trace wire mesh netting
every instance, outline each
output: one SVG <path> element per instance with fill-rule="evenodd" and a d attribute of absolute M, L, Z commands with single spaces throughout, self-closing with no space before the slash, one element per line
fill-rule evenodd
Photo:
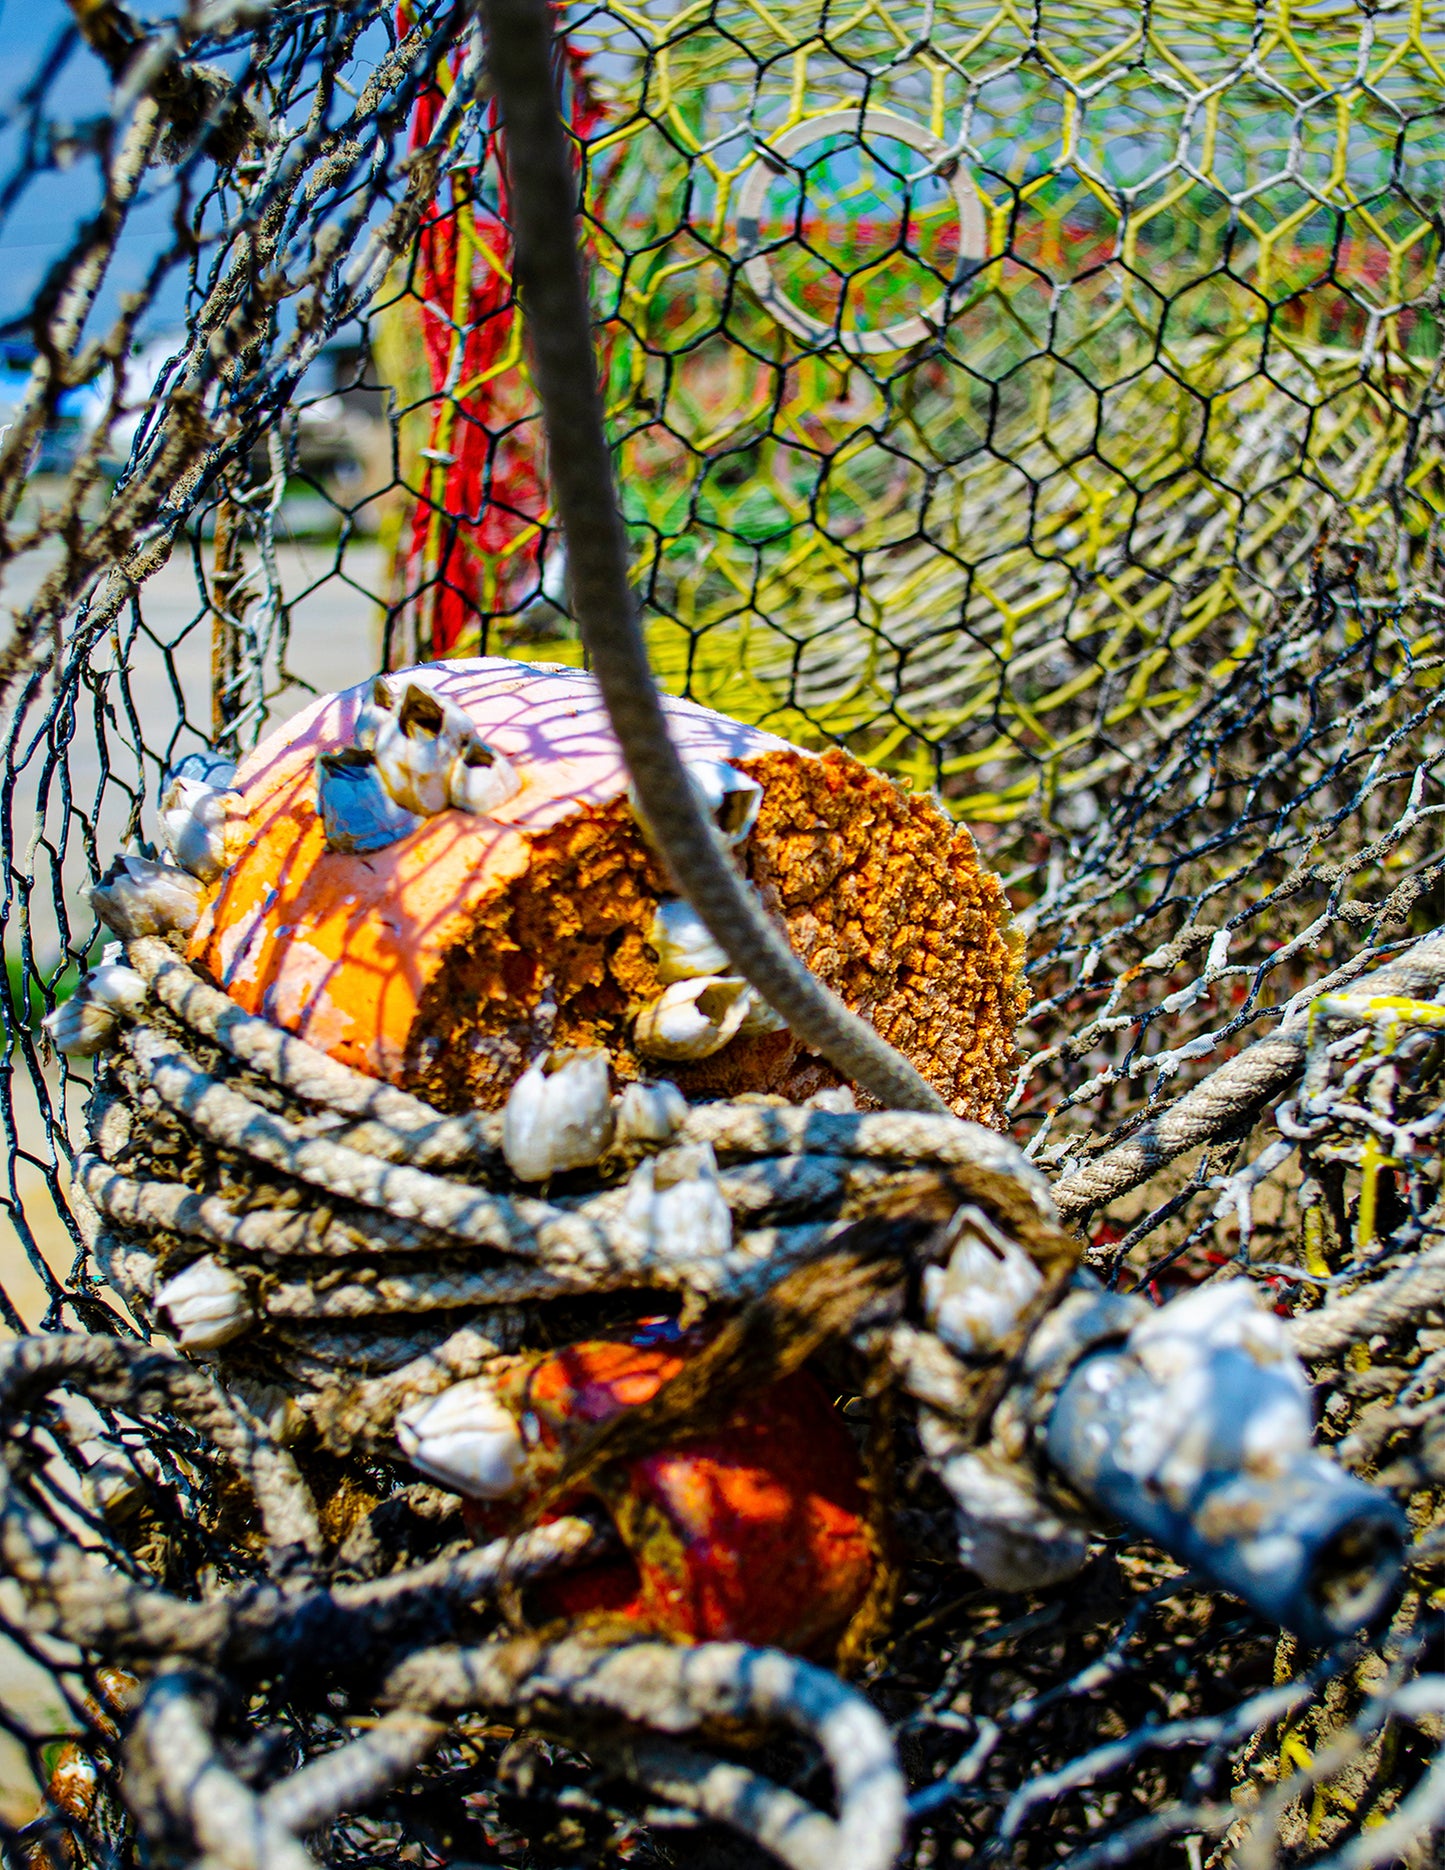
<path fill-rule="evenodd" d="M 1440 286 L 1445 19 L 1429 4 L 858 4 L 562 6 L 557 67 L 573 138 L 607 413 L 650 648 L 662 685 L 814 748 L 837 744 L 948 802 L 1008 886 L 1033 986 L 1009 1118 L 1105 1285 L 1160 1299 L 1232 1270 L 1254 1280 L 1320 1378 L 1321 1439 L 1409 1506 L 1415 1540 L 1404 1602 L 1379 1641 L 1312 1655 L 1138 1540 L 1098 1538 L 1080 1580 L 1021 1596 L 986 1589 L 953 1562 L 943 1495 L 901 1430 L 898 1608 L 860 1680 L 895 1732 L 911 1790 L 911 1861 L 1426 1864 L 1441 1812 L 1439 1661 L 1445 1352 L 1438 1133 L 1445 1107 L 1437 981 L 1379 994 L 1368 977 L 1441 923 L 1442 681 Z M 161 776 L 189 751 L 241 752 L 313 694 L 430 657 L 485 654 L 581 665 L 510 261 L 508 201 L 481 35 L 464 7 L 217 0 L 143 18 L 108 0 L 1 15 L 0 183 L 4 754 L 5 1328 L 136 1336 L 90 1254 L 70 1196 L 89 1078 L 51 1054 L 39 1027 L 100 946 L 85 890 L 126 842 L 152 838 Z M 661 1769 L 638 1779 L 561 1722 L 540 1739 L 484 1711 L 464 1717 L 423 1770 L 310 1839 L 328 1864 L 742 1860 Z M 6 1512 L 107 1554 L 121 1578 L 205 1600 L 266 1570 L 200 1404 L 147 1413 L 117 1377 L 94 1406 L 63 1386 L 10 1419 Z M 3 1853 L 13 1865 L 130 1864 L 141 1850 L 118 1783 L 133 1675 L 38 1628 L 4 1581 Z M 377 1713 L 376 1673 L 241 1670 L 229 1700 L 212 1684 L 232 1771 L 257 1787 L 338 1746 Z M 749 1757 L 807 1797 L 821 1796 L 811 1755 L 782 1742 Z M 409 1557 L 450 1551 L 457 1527 L 414 1515 Z M 382 1502 L 405 1476 L 372 1462 L 364 1484 Z"/>

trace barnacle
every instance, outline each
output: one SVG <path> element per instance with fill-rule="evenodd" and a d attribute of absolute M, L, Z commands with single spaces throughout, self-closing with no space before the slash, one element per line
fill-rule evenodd
<path fill-rule="evenodd" d="M 681 899 L 667 899 L 657 904 L 648 936 L 648 946 L 655 955 L 658 980 L 668 983 L 727 973 L 729 964 L 727 953 L 710 933 L 692 905 Z"/>
<path fill-rule="evenodd" d="M 181 868 L 138 856 L 127 854 L 117 857 L 101 881 L 90 889 L 90 902 L 101 921 L 125 941 L 152 935 L 187 934 L 195 927 L 201 910 L 202 888 L 197 878 Z"/>
<path fill-rule="evenodd" d="M 511 1088 L 504 1111 L 502 1145 L 508 1165 L 521 1181 L 544 1181 L 554 1173 L 595 1164 L 610 1144 L 614 1126 L 607 1061 L 603 1052 L 592 1050 L 548 1054 L 531 1065 Z"/>
<path fill-rule="evenodd" d="M 651 1059 L 681 1063 L 714 1057 L 740 1035 L 757 996 L 747 981 L 737 976 L 705 976 L 675 980 L 638 1012 L 632 1037 L 639 1053 Z"/>
<path fill-rule="evenodd" d="M 113 1044 L 117 1030 L 117 1019 L 113 1009 L 100 1002 L 92 1002 L 78 995 L 56 1006 L 44 1019 L 43 1025 L 56 1051 L 69 1057 L 84 1058 L 95 1056 Z"/>
<path fill-rule="evenodd" d="M 397 1423 L 398 1439 L 408 1459 L 420 1470 L 454 1491 L 482 1499 L 504 1498 L 519 1486 L 525 1454 L 521 1432 L 514 1418 L 503 1407 L 493 1386 L 484 1378 L 474 1378 L 457 1384 L 436 1397 L 423 1399 L 402 1412 Z"/>
<path fill-rule="evenodd" d="M 178 1341 L 187 1349 L 202 1351 L 215 1349 L 243 1333 L 253 1318 L 244 1280 L 212 1255 L 205 1255 L 168 1279 L 154 1294 L 155 1309 L 174 1328 Z"/>
<path fill-rule="evenodd" d="M 162 799 L 158 816 L 162 840 L 180 868 L 205 882 L 214 882 L 227 863 L 230 840 L 230 807 L 235 795 L 202 779 L 181 775 L 172 780 Z"/>

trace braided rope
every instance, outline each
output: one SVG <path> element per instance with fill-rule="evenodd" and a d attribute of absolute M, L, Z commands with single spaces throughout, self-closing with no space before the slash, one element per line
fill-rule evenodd
<path fill-rule="evenodd" d="M 942 1113 L 944 1102 L 907 1060 L 845 1006 L 801 963 L 741 881 L 694 794 L 667 729 L 628 578 L 626 538 L 617 503 L 594 360 L 591 320 L 573 228 L 577 194 L 551 70 L 553 26 L 549 9 L 537 0 L 480 0 L 488 38 L 489 67 L 505 123 L 515 261 L 547 441 L 550 481 L 567 547 L 572 606 L 643 813 L 681 891 L 740 972 L 808 1045 L 888 1107 Z"/>
<path fill-rule="evenodd" d="M 141 1418 L 161 1415 L 187 1422 L 247 1486 L 260 1513 L 272 1581 L 247 1583 L 197 1602 L 122 1577 L 96 1554 L 85 1551 L 31 1504 L 25 1487 L 26 1448 L 12 1439 L 0 1448 L 0 1556 L 25 1593 L 37 1627 L 117 1660 L 180 1655 L 215 1665 L 276 1665 L 303 1636 L 313 1650 L 353 1656 L 384 1648 L 405 1628 L 434 1631 L 446 1625 L 456 1607 L 487 1597 L 505 1584 L 593 1556 L 606 1544 L 592 1524 L 571 1516 L 510 1541 L 499 1541 L 358 1585 L 327 1587 L 314 1579 L 322 1542 L 314 1504 L 292 1457 L 211 1375 L 184 1361 L 134 1342 L 72 1334 L 28 1338 L 0 1350 L 0 1407 L 9 1419 L 21 1420 L 42 1396 L 62 1387 Z"/>
<path fill-rule="evenodd" d="M 148 1010 L 123 1028 L 114 1065 L 102 1076 L 90 1113 L 92 1148 L 77 1161 L 75 1187 L 96 1218 L 92 1245 L 129 1300 L 145 1307 L 168 1268 L 208 1247 L 245 1276 L 260 1326 L 409 1320 L 650 1286 L 741 1304 L 831 1248 L 859 1218 L 908 1203 L 982 1201 L 1024 1241 L 1056 1253 L 1057 1231 L 1044 1178 L 1002 1137 L 952 1116 L 842 1112 L 744 1100 L 689 1108 L 673 1142 L 710 1147 L 719 1161 L 718 1188 L 735 1222 L 731 1249 L 694 1256 L 644 1240 L 629 1215 L 625 1173 L 642 1151 L 624 1145 L 592 1185 L 538 1194 L 514 1182 L 500 1153 L 500 1115 L 450 1117 L 409 1094 L 372 1081 L 234 1004 L 203 981 L 162 942 L 143 938 L 126 949 L 151 994 Z"/>
<path fill-rule="evenodd" d="M 1303 1072 L 1306 1057 L 1310 1001 L 1358 979 L 1368 962 L 1349 966 L 1315 985 L 1307 1002 L 1293 1008 L 1276 1031 L 1215 1069 L 1207 1079 L 1104 1155 L 1083 1163 L 1056 1186 L 1055 1197 L 1061 1216 L 1071 1221 L 1145 1181 L 1159 1169 L 1193 1147 L 1235 1130 L 1281 1093 Z M 1368 976 L 1368 991 L 1380 996 L 1433 992 L 1445 979 L 1445 934 L 1431 935 Z"/>
<path fill-rule="evenodd" d="M 550 1646 L 534 1641 L 501 1643 L 470 1650 L 450 1648 L 414 1655 L 395 1672 L 382 1693 L 386 1702 L 429 1713 L 486 1705 L 507 1708 L 529 1721 L 603 1724 L 615 1749 L 617 1717 L 671 1735 L 698 1730 L 708 1722 L 782 1723 L 815 1742 L 827 1760 L 834 1778 L 838 1817 L 831 1821 L 811 1812 L 801 1855 L 783 1860 L 809 1870 L 826 1860 L 853 1870 L 887 1870 L 900 1847 L 905 1811 L 904 1785 L 886 1725 L 867 1702 L 831 1675 L 793 1656 L 725 1642 L 681 1648 L 644 1641 L 601 1650 L 585 1640 L 566 1638 Z M 759 1830 L 776 1850 L 782 1841 L 781 1815 L 796 1819 L 809 1809 L 791 1800 L 784 1809 L 775 1806 Z M 745 1789 L 766 1794 L 764 1810 L 778 1789 L 751 1775 Z M 731 1810 L 745 1785 L 734 1783 L 732 1799 L 717 1798 L 715 1810 Z"/>
<path fill-rule="evenodd" d="M 227 1002 L 160 943 L 130 945 L 151 999 L 122 1029 L 89 1111 L 92 1142 L 74 1181 L 97 1256 L 143 1315 L 160 1279 L 203 1247 L 244 1276 L 256 1321 L 238 1348 L 238 1368 L 288 1370 L 321 1447 L 333 1455 L 385 1453 L 401 1409 L 487 1368 L 532 1306 L 651 1286 L 737 1307 L 825 1255 L 869 1215 L 948 1213 L 975 1201 L 1053 1272 L 1039 1306 L 1048 1309 L 1073 1261 L 1044 1179 L 1006 1139 L 950 1117 L 901 1112 L 850 1113 L 750 1099 L 689 1107 L 668 1146 L 710 1147 L 735 1231 L 731 1250 L 699 1261 L 654 1256 L 629 1229 L 626 1179 L 645 1152 L 638 1144 L 540 1194 L 515 1184 L 501 1150 L 498 1116 L 457 1119 L 351 1072 Z M 268 1578 L 241 1579 L 201 1603 L 104 1571 L 25 1504 L 20 1443 L 0 1471 L 0 1550 L 53 1633 L 124 1660 L 162 1662 L 129 1742 L 127 1796 L 151 1840 L 200 1853 L 219 1870 L 300 1870 L 312 1860 L 298 1839 L 420 1772 L 453 1718 L 478 1708 L 567 1736 L 606 1769 L 749 1838 L 794 1870 L 889 1863 L 899 1844 L 903 1794 L 886 1728 L 850 1690 L 793 1659 L 730 1648 L 507 1639 L 457 1647 L 450 1626 L 522 1580 L 602 1555 L 611 1534 L 576 1516 L 481 1548 L 462 1547 L 352 1583 L 317 1576 L 318 1518 L 297 1463 L 212 1375 L 138 1346 L 65 1338 L 55 1360 L 22 1345 L 0 1369 L 0 1403 L 18 1410 L 57 1382 L 137 1414 L 163 1406 L 197 1426 L 252 1491 L 267 1530 Z M 215 1740 L 219 1705 L 210 1669 L 245 1676 L 276 1667 L 303 1645 L 320 1666 L 363 1667 L 389 1712 L 377 1726 L 257 1793 L 230 1769 Z M 963 1364 L 932 1331 L 887 1305 L 847 1328 L 857 1349 L 936 1426 L 939 1446 L 974 1447 L 996 1411 L 1008 1373 Z M 836 1819 L 753 1770 L 679 1743 L 717 1720 L 790 1724 L 823 1750 L 838 1786 Z M 1296 1321 L 1304 1353 L 1354 1340 L 1363 1318 L 1399 1320 L 1439 1298 L 1436 1255 L 1431 1254 Z M 1384 990 L 1433 980 L 1441 944 L 1423 943 L 1384 977 Z M 1180 1100 L 1203 1135 L 1239 1123 L 1238 1100 Z M 386 1562 L 368 1519 L 345 1547 L 365 1569 Z"/>
<path fill-rule="evenodd" d="M 675 1789 L 683 1802 L 765 1844 L 791 1870 L 821 1870 L 828 1863 L 847 1863 L 851 1870 L 887 1870 L 902 1841 L 906 1794 L 885 1723 L 860 1696 L 817 1668 L 777 1652 L 713 1642 L 685 1650 L 648 1642 L 608 1646 L 571 1639 L 549 1646 L 532 1639 L 513 1639 L 466 1650 L 451 1647 L 418 1652 L 391 1674 L 381 1699 L 398 1704 L 371 1729 L 257 1794 L 226 1764 L 215 1738 L 224 1698 L 217 1679 L 193 1668 L 169 1665 L 151 1680 L 126 1743 L 126 1796 L 154 1844 L 180 1846 L 227 1870 L 313 1870 L 299 1838 L 404 1781 L 444 1739 L 448 1717 L 480 1708 L 582 1735 L 606 1763 L 650 1789 Z M 833 1771 L 839 1812 L 835 1820 L 753 1771 L 687 1751 L 666 1738 L 717 1720 L 791 1727 L 818 1746 Z M 608 1732 L 594 1745 L 590 1731 L 601 1719 Z M 619 1721 L 629 1724 L 636 1738 L 622 1738 Z"/>

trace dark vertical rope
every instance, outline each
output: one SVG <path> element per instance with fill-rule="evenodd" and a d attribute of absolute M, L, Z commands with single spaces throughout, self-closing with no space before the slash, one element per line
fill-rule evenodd
<path fill-rule="evenodd" d="M 575 235 L 576 185 L 552 70 L 553 16 L 547 0 L 480 0 L 495 91 L 505 129 L 516 274 L 544 420 L 551 487 L 565 542 L 572 607 L 641 806 L 678 887 L 727 953 L 734 969 L 756 988 L 802 1041 L 887 1107 L 940 1112 L 947 1107 L 911 1064 L 839 1000 L 798 960 L 737 872 L 689 783 L 670 737 L 652 676 L 628 575 L 626 536 L 617 504 L 597 378 L 590 316 Z"/>

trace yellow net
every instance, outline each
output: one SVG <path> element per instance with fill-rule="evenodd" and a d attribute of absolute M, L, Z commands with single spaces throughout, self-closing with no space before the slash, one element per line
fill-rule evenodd
<path fill-rule="evenodd" d="M 972 820 L 1005 819 L 1096 784 L 1131 719 L 1181 716 L 1248 645 L 1279 594 L 1303 586 L 1321 540 L 1353 547 L 1384 590 L 1404 592 L 1424 574 L 1440 500 L 1437 279 L 1444 25 L 1421 4 L 1367 13 L 1353 5 L 827 5 L 708 0 L 703 5 L 575 8 L 571 31 L 600 120 L 584 141 L 595 290 L 608 358 L 609 409 L 657 665 L 668 684 L 807 740 L 834 739 L 942 791 Z"/>

